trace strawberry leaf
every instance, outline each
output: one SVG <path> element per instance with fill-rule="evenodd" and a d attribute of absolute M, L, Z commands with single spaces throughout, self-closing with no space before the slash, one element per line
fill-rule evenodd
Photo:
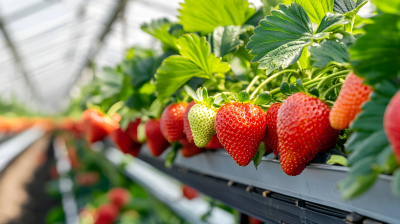
<path fill-rule="evenodd" d="M 170 27 L 174 24 L 169 21 L 170 20 L 163 18 L 165 19 L 160 19 L 151 21 L 151 23 L 144 23 L 141 27 L 142 30 L 148 33 L 154 37 L 158 39 L 164 44 L 178 53 L 178 49 L 176 44 L 177 38 L 177 37 L 171 34 L 170 33 Z"/>
<path fill-rule="evenodd" d="M 338 40 L 337 41 L 329 40 L 324 40 L 319 43 L 315 43 L 311 46 L 309 50 L 311 54 L 311 59 L 316 61 L 313 65 L 314 67 L 318 67 L 322 68 L 332 62 L 337 62 L 341 65 L 343 65 L 349 62 L 350 60 L 350 56 L 344 43 Z"/>
<path fill-rule="evenodd" d="M 325 163 L 327 164 L 331 164 L 329 165 L 338 164 L 343 166 L 347 166 L 347 160 L 344 156 L 338 155 L 331 155 L 330 159 Z"/>
<path fill-rule="evenodd" d="M 243 103 L 245 103 L 249 101 L 250 99 L 250 97 L 247 91 L 244 90 L 238 93 L 238 100 Z"/>
<path fill-rule="evenodd" d="M 244 42 L 239 39 L 240 30 L 241 32 L 241 27 L 239 26 L 235 26 L 231 25 L 233 26 L 224 26 L 216 27 L 213 32 L 211 38 L 212 36 L 212 41 L 210 41 L 212 44 L 212 49 L 215 54 L 216 57 L 222 57 L 229 53 L 234 51 L 238 49 L 239 45 L 243 43 Z"/>
<path fill-rule="evenodd" d="M 179 9 L 180 14 L 179 19 L 185 31 L 190 32 L 201 32 L 201 34 L 207 34 L 213 32 L 215 28 L 219 26 L 242 25 L 251 17 L 256 13 L 256 9 L 253 5 L 249 4 L 247 0 L 200 0 L 202 1 L 194 0 L 185 0 L 185 2 L 181 4 L 182 9 Z"/>
<path fill-rule="evenodd" d="M 352 64 L 354 67 L 354 73 L 365 79 L 364 83 L 372 85 L 381 81 L 397 77 L 400 71 L 400 66 L 395 66 L 400 60 L 400 28 L 398 25 L 400 22 L 400 16 L 387 14 L 383 14 L 379 16 L 371 18 L 374 23 L 363 26 L 366 34 L 360 37 L 355 44 L 350 50 L 352 60 Z"/>
<path fill-rule="evenodd" d="M 262 158 L 264 155 L 266 151 L 265 146 L 263 142 L 261 142 L 257 150 L 257 152 L 253 158 L 253 160 L 256 170 L 258 166 L 261 163 L 262 159 Z"/>
<path fill-rule="evenodd" d="M 369 1 L 365 0 L 335 0 L 334 7 L 334 11 L 335 11 L 341 14 L 344 14 L 345 18 L 346 19 L 350 21 L 350 23 L 346 24 L 345 27 L 345 31 L 350 32 L 352 31 L 353 27 L 354 21 L 358 12 L 361 8 L 363 6 Z"/>
<path fill-rule="evenodd" d="M 313 88 L 309 90 L 309 93 L 317 97 L 318 99 L 319 95 L 319 92 L 317 88 Z"/>
<path fill-rule="evenodd" d="M 172 167 L 174 161 L 176 157 L 178 150 L 178 149 L 182 147 L 181 144 L 177 143 L 175 143 L 172 147 L 172 149 L 166 154 L 165 167 L 168 168 Z"/>
<path fill-rule="evenodd" d="M 292 95 L 292 92 L 290 87 L 288 83 L 286 82 L 282 82 L 280 86 L 280 90 L 281 92 L 282 93 L 289 96 Z"/>
<path fill-rule="evenodd" d="M 372 0 L 372 1 L 377 8 L 383 12 L 389 13 L 392 14 L 398 14 L 399 16 L 400 8 L 400 2 L 396 0 L 387 0 L 383 1 L 379 0 Z"/>
<path fill-rule="evenodd" d="M 333 11 L 333 7 L 334 1 L 332 0 L 321 0 L 317 1 L 309 0 L 285 0 L 282 2 L 286 4 L 290 4 L 293 2 L 297 3 L 297 4 L 302 6 L 310 17 L 311 22 L 318 24 L 319 24 L 327 12 L 331 12 Z"/>
<path fill-rule="evenodd" d="M 228 98 L 224 93 L 221 93 L 221 96 L 223 100 L 227 103 L 231 102 Z"/>
<path fill-rule="evenodd" d="M 196 100 L 199 101 L 201 100 L 197 97 L 197 96 L 196 92 L 191 88 L 187 85 L 185 85 L 184 87 L 185 91 L 189 94 L 188 95 L 192 97 L 192 99 L 196 101 Z"/>
<path fill-rule="evenodd" d="M 259 62 L 259 69 L 267 69 L 266 73 L 268 74 L 281 67 L 285 68 L 299 60 L 305 46 L 311 45 L 314 39 L 323 39 L 329 37 L 329 32 L 348 22 L 341 16 L 343 15 L 328 13 L 324 16 L 317 32 L 314 29 L 309 17 L 303 7 L 295 3 L 289 5 L 279 4 L 279 10 L 271 10 L 271 16 L 267 16 L 259 22 L 259 26 L 254 29 L 254 34 L 246 46 L 246 49 L 250 50 L 250 54 L 254 56 L 251 62 Z"/>
<path fill-rule="evenodd" d="M 259 94 L 255 100 L 254 104 L 259 105 L 264 105 L 268 103 L 272 100 L 272 98 L 271 94 L 267 91 L 264 92 L 260 94 Z"/>
<path fill-rule="evenodd" d="M 182 56 L 171 56 L 165 59 L 157 71 L 157 79 L 156 88 L 159 100 L 163 102 L 183 85 L 193 77 L 204 78 L 214 78 L 213 73 L 223 73 L 230 70 L 229 64 L 221 62 L 221 60 L 210 53 L 210 51 L 208 43 L 204 37 L 201 38 L 195 34 L 186 34 L 178 39 L 177 44 L 179 51 Z"/>

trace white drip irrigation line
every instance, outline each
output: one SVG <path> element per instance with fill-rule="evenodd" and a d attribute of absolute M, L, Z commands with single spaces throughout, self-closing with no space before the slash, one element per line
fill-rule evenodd
<path fill-rule="evenodd" d="M 0 144 L 0 172 L 3 171 L 6 166 L 16 157 L 21 153 L 26 150 L 29 146 L 37 140 L 44 135 L 45 131 L 42 128 L 35 126 L 19 134 L 12 138 L 7 140 Z"/>
<path fill-rule="evenodd" d="M 209 205 L 210 204 L 200 197 L 190 200 L 187 199 L 182 196 L 182 191 L 179 182 L 161 172 L 152 166 L 137 158 L 133 158 L 131 162 L 124 168 L 126 175 L 140 185 L 150 192 L 161 201 L 169 207 L 176 213 L 187 221 L 194 224 L 203 224 L 208 223 L 213 224 L 220 224 L 222 223 L 227 224 L 236 223 L 233 215 L 218 207 L 214 207 L 211 214 L 207 219 L 207 222 L 201 221 L 201 216 L 207 212 Z M 118 150 L 112 147 L 108 147 L 105 152 L 105 157 L 115 165 L 118 166 L 124 161 L 124 155 Z"/>
<path fill-rule="evenodd" d="M 60 176 L 59 181 L 59 189 L 62 195 L 62 204 L 65 215 L 66 224 L 78 224 L 79 220 L 77 204 L 74 197 L 73 190 L 73 181 L 69 178 L 67 174 L 71 170 L 71 165 L 68 159 L 68 152 L 65 143 L 62 139 L 58 139 L 56 138 L 53 142 L 55 157 L 57 161 L 56 164 L 57 171 Z"/>

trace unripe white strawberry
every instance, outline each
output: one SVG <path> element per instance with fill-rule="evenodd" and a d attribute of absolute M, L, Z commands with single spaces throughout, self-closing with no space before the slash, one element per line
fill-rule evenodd
<path fill-rule="evenodd" d="M 189 122 L 193 137 L 195 143 L 197 147 L 201 148 L 206 146 L 211 140 L 211 139 L 216 132 L 215 129 L 215 119 L 217 112 L 217 110 L 211 106 L 203 104 L 196 104 L 192 106 L 189 112 L 188 117 Z"/>

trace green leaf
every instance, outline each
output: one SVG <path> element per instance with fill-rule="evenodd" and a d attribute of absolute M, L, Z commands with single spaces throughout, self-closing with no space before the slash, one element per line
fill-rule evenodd
<path fill-rule="evenodd" d="M 249 101 L 250 99 L 250 97 L 247 91 L 244 90 L 238 93 L 238 98 L 240 102 L 245 103 Z"/>
<path fill-rule="evenodd" d="M 261 163 L 263 155 L 264 155 L 266 151 L 265 146 L 263 142 L 261 142 L 257 150 L 257 152 L 253 158 L 253 160 L 256 170 L 258 166 Z"/>
<path fill-rule="evenodd" d="M 234 51 L 238 49 L 239 45 L 243 42 L 239 39 L 240 30 L 241 32 L 241 27 L 239 26 L 235 26 L 231 25 L 233 26 L 223 26 L 217 27 L 214 29 L 213 36 L 213 53 L 214 51 L 216 57 L 222 57 L 229 53 Z"/>
<path fill-rule="evenodd" d="M 176 157 L 178 150 L 181 146 L 179 143 L 174 143 L 170 151 L 167 152 L 166 157 L 165 164 L 164 164 L 166 168 L 168 168 L 172 167 L 174 161 Z"/>
<path fill-rule="evenodd" d="M 371 135 L 371 132 L 362 132 L 358 131 L 353 133 L 352 133 L 347 141 L 345 145 L 346 147 L 346 152 L 351 153 L 355 148 L 361 141 L 365 139 Z"/>
<path fill-rule="evenodd" d="M 231 102 L 227 96 L 223 93 L 221 93 L 221 98 L 227 103 Z"/>
<path fill-rule="evenodd" d="M 386 146 L 377 157 L 377 165 L 379 165 L 383 172 L 389 174 L 391 174 L 398 166 L 398 164 L 393 153 L 392 149 L 390 145 Z"/>
<path fill-rule="evenodd" d="M 213 73 L 223 73 L 230 70 L 229 64 L 220 62 L 222 61 L 210 53 L 208 43 L 204 37 L 200 38 L 195 34 L 186 34 L 179 38 L 177 43 L 182 56 L 171 56 L 165 59 L 157 71 L 157 78 L 156 89 L 158 93 L 158 98 L 163 102 L 183 85 L 193 77 L 204 78 L 213 78 Z"/>
<path fill-rule="evenodd" d="M 349 62 L 350 60 L 350 56 L 346 46 L 344 43 L 338 40 L 335 41 L 331 40 L 324 40 L 319 43 L 315 43 L 311 46 L 309 50 L 311 54 L 311 59 L 316 61 L 313 65 L 314 67 L 318 67 L 322 68 L 332 62 L 337 62 L 340 64 L 344 64 Z"/>
<path fill-rule="evenodd" d="M 303 7 L 293 3 L 290 5 L 279 4 L 279 10 L 275 10 L 271 11 L 271 15 L 260 21 L 259 26 L 254 29 L 254 33 L 246 47 L 251 55 L 254 55 L 252 62 L 259 62 L 259 69 L 267 69 L 266 73 L 268 74 L 281 67 L 285 68 L 300 59 L 304 47 L 312 44 L 314 39 L 323 39 L 329 37 L 329 31 L 337 28 L 346 22 L 341 15 L 337 14 L 328 13 L 323 17 L 317 33 L 314 34 L 314 29 L 309 17 Z"/>
<path fill-rule="evenodd" d="M 206 88 L 203 88 L 202 91 L 203 101 L 206 101 L 208 98 L 208 93 Z"/>
<path fill-rule="evenodd" d="M 333 10 L 336 12 L 343 14 L 347 13 L 354 10 L 358 7 L 362 6 L 363 5 L 368 1 L 366 0 L 335 0 L 334 3 Z"/>
<path fill-rule="evenodd" d="M 399 66 L 395 66 L 400 60 L 400 28 L 398 24 L 400 23 L 400 16 L 387 14 L 383 14 L 379 16 L 371 18 L 374 24 L 368 24 L 363 27 L 367 34 L 360 37 L 350 51 L 355 74 L 365 79 L 365 84 L 375 84 L 383 80 L 394 78 L 399 74 L 400 68 Z"/>
<path fill-rule="evenodd" d="M 400 197 L 400 168 L 397 168 L 393 175 L 392 189 L 392 193 L 397 196 Z"/>
<path fill-rule="evenodd" d="M 355 148 L 348 158 L 348 163 L 350 166 L 354 164 L 360 160 L 361 159 L 370 156 L 375 156 L 377 155 L 389 144 L 385 134 L 385 132 L 382 128 L 382 130 L 376 132 L 371 135 L 366 139 L 359 143 Z"/>
<path fill-rule="evenodd" d="M 318 99 L 319 95 L 319 92 L 317 88 L 313 88 L 309 90 L 309 93 L 317 97 Z"/>
<path fill-rule="evenodd" d="M 303 7 L 307 13 L 310 18 L 312 23 L 314 23 L 319 24 L 324 16 L 325 16 L 327 12 L 333 12 L 333 7 L 334 1 L 332 0 L 316 0 L 318 1 L 312 0 L 287 0 L 283 2 L 286 4 L 291 4 L 289 3 L 294 2 Z"/>
<path fill-rule="evenodd" d="M 185 85 L 184 88 L 186 92 L 187 92 L 189 96 L 191 96 L 193 100 L 197 101 L 201 101 L 197 96 L 196 92 L 191 88 L 187 85 Z"/>
<path fill-rule="evenodd" d="M 373 4 L 380 10 L 383 12 L 393 14 L 400 14 L 400 1 L 396 0 L 372 0 Z"/>
<path fill-rule="evenodd" d="M 290 96 L 292 94 L 291 89 L 288 83 L 286 82 L 282 82 L 280 86 L 280 91 L 284 94 Z"/>
<path fill-rule="evenodd" d="M 146 23 L 141 26 L 141 29 L 146 32 L 150 34 L 161 41 L 164 44 L 176 51 L 178 51 L 178 49 L 176 43 L 177 39 L 174 35 L 170 34 L 170 28 L 172 24 L 168 19 L 161 19 L 157 20 L 154 20 L 150 23 Z"/>
<path fill-rule="evenodd" d="M 325 163 L 327 164 L 331 164 L 329 165 L 338 164 L 343 166 L 347 166 L 347 160 L 344 156 L 336 155 L 331 155 L 330 159 Z"/>
<path fill-rule="evenodd" d="M 267 91 L 264 92 L 260 94 L 259 94 L 255 100 L 254 104 L 259 105 L 264 105 L 268 103 L 272 100 L 272 98 L 271 94 Z"/>
<path fill-rule="evenodd" d="M 200 0 L 202 1 L 194 0 L 185 0 L 185 2 L 181 4 L 182 9 L 179 9 L 180 14 L 179 19 L 185 31 L 190 32 L 200 32 L 204 35 L 213 32 L 214 29 L 219 26 L 242 25 L 251 17 L 256 13 L 256 9 L 253 5 L 249 4 L 247 0 Z"/>
<path fill-rule="evenodd" d="M 103 99 L 108 98 L 120 92 L 123 86 L 123 80 L 124 78 L 122 74 L 113 69 L 109 67 L 104 67 L 103 70 L 97 77 L 100 84 L 100 92 Z"/>
<path fill-rule="evenodd" d="M 289 85 L 292 93 L 302 92 L 293 84 L 291 84 Z"/>
<path fill-rule="evenodd" d="M 347 200 L 356 197 L 360 195 L 366 191 L 373 185 L 379 174 L 377 170 L 372 169 L 371 164 L 373 164 L 376 158 L 372 156 L 371 157 L 367 157 L 361 160 L 354 165 L 345 179 L 340 181 L 337 186 L 340 191 L 341 191 L 343 200 Z"/>
<path fill-rule="evenodd" d="M 344 16 L 341 15 L 337 13 L 329 13 L 329 12 L 322 18 L 321 22 L 318 27 L 316 33 L 328 32 L 332 31 L 341 27 L 345 24 L 349 23 L 349 21 L 345 20 Z"/>

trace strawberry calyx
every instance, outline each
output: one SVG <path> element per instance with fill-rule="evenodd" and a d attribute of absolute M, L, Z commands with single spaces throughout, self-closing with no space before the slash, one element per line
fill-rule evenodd
<path fill-rule="evenodd" d="M 217 101 L 217 104 L 215 98 L 216 97 L 208 96 L 208 92 L 206 87 L 202 88 L 203 87 L 199 87 L 195 93 L 193 89 L 186 85 L 184 87 L 188 95 L 194 100 L 196 104 L 201 104 L 205 105 L 214 110 L 217 110 L 218 107 L 220 107 L 220 104 L 219 106 Z"/>

